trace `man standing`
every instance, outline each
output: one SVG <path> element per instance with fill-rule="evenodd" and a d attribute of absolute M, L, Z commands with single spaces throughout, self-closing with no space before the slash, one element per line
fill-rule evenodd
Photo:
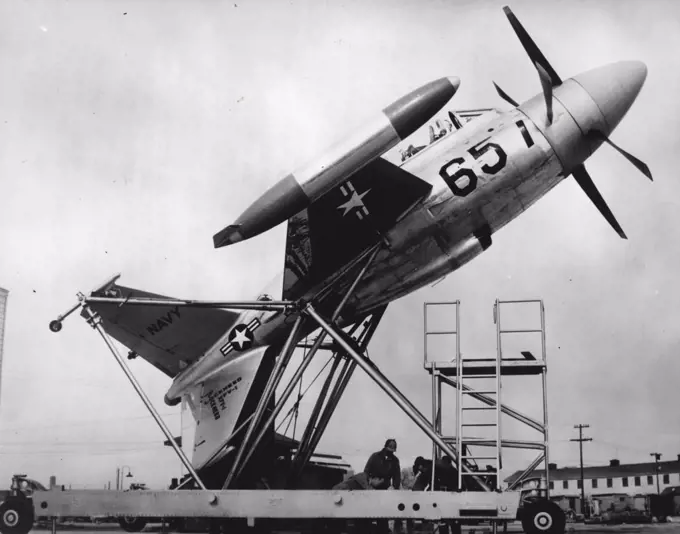
<path fill-rule="evenodd" d="M 397 447 L 397 441 L 391 438 L 385 442 L 383 449 L 372 454 L 368 460 L 364 471 L 373 474 L 382 478 L 384 482 L 375 489 L 388 489 L 391 485 L 395 490 L 399 490 L 401 485 L 401 470 L 399 461 L 395 454 Z M 377 527 L 378 534 L 386 534 L 391 532 L 388 521 L 386 520 L 377 520 Z M 400 521 L 394 527 L 400 530 Z"/>
<path fill-rule="evenodd" d="M 380 451 L 373 453 L 369 458 L 365 467 L 364 472 L 373 474 L 380 477 L 384 480 L 383 484 L 376 489 L 387 489 L 391 486 L 396 490 L 400 489 L 401 483 L 401 470 L 399 461 L 395 454 L 397 447 L 397 442 L 393 439 L 388 439 L 385 443 L 384 448 Z"/>

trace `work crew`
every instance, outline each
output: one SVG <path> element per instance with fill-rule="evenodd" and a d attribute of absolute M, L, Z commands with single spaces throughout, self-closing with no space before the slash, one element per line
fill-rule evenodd
<path fill-rule="evenodd" d="M 371 473 L 361 472 L 350 477 L 346 480 L 332 487 L 335 490 L 362 490 L 377 489 L 384 484 L 384 479 Z"/>
<path fill-rule="evenodd" d="M 458 489 L 458 474 L 457 470 L 453 465 L 452 459 L 447 454 L 435 463 L 435 491 L 453 491 Z M 415 461 L 413 467 L 413 472 L 416 478 L 412 490 L 415 491 L 424 491 L 431 485 L 432 479 L 432 461 L 419 456 Z"/>
<path fill-rule="evenodd" d="M 400 489 L 401 483 L 401 470 L 399 461 L 395 453 L 397 449 L 397 442 L 393 439 L 388 439 L 385 443 L 383 449 L 372 454 L 368 460 L 364 470 L 367 473 L 371 473 L 384 479 L 383 485 L 375 489 L 387 489 L 391 486 L 396 490 Z"/>

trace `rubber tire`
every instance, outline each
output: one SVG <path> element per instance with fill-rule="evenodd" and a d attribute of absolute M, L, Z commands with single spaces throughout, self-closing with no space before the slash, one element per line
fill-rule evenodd
<path fill-rule="evenodd" d="M 118 521 L 120 526 L 124 531 L 133 533 L 142 531 L 147 523 L 147 519 L 143 517 L 139 517 L 135 518 L 131 517 L 120 517 Z"/>
<path fill-rule="evenodd" d="M 566 527 L 566 515 L 562 509 L 554 502 L 543 499 L 526 504 L 521 512 L 521 518 L 523 530 L 527 534 L 564 534 Z"/>
<path fill-rule="evenodd" d="M 0 532 L 3 534 L 27 534 L 33 526 L 34 522 L 34 511 L 32 501 L 25 498 L 8 497 L 0 506 Z"/>

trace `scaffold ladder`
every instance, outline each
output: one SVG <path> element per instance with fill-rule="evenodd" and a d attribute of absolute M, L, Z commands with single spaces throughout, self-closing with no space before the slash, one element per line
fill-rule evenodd
<path fill-rule="evenodd" d="M 424 366 L 432 377 L 432 425 L 438 435 L 456 451 L 456 463 L 459 488 L 468 489 L 476 482 L 482 482 L 491 489 L 512 490 L 519 487 L 541 462 L 546 462 L 545 485 L 549 489 L 548 458 L 548 430 L 545 327 L 545 314 L 542 300 L 533 299 L 504 301 L 496 299 L 493 314 L 497 338 L 495 357 L 481 358 L 464 358 L 460 349 L 460 301 L 424 303 L 425 336 Z M 502 379 L 506 377 L 540 376 L 543 414 L 542 421 L 503 404 L 501 399 Z M 502 483 L 503 448 L 536 450 L 541 452 L 521 474 L 508 481 L 507 489 Z M 514 305 L 527 306 L 525 312 L 539 311 L 540 327 L 510 328 L 507 323 L 501 326 L 501 305 L 510 307 Z M 442 430 L 442 384 L 446 384 L 456 389 L 456 436 L 444 436 Z M 540 439 L 534 440 L 502 439 L 502 415 L 512 418 L 539 433 Z M 455 313 L 455 327 L 432 329 L 428 323 L 428 309 L 447 307 Z M 504 352 L 503 338 L 517 335 L 540 336 L 540 356 L 514 345 Z M 455 335 L 455 354 L 451 354 L 452 343 L 446 347 L 446 353 L 442 359 L 428 355 L 428 341 L 433 337 Z M 433 446 L 433 460 L 440 460 L 441 451 L 437 446 Z M 483 471 L 477 465 L 482 462 L 487 466 Z M 434 468 L 430 487 L 435 484 Z M 487 433 L 486 438 L 478 435 L 483 431 Z M 472 406 L 470 398 L 480 404 Z M 522 344 L 532 341 L 524 338 Z M 445 309 L 446 317 L 451 315 Z"/>
<path fill-rule="evenodd" d="M 456 374 L 458 378 L 457 396 L 456 433 L 456 448 L 459 452 L 458 461 L 458 484 L 460 488 L 467 487 L 462 478 L 467 475 L 478 475 L 482 473 L 488 477 L 493 478 L 493 487 L 499 487 L 498 478 L 501 468 L 501 453 L 502 449 L 501 440 L 501 366 L 502 354 L 499 349 L 492 372 L 480 373 L 476 371 L 469 372 L 464 368 L 462 354 L 458 353 L 456 360 Z M 470 452 L 470 446 L 481 441 L 487 442 L 491 440 L 495 441 L 494 453 L 487 452 L 482 455 Z M 465 400 L 470 399 L 474 395 L 480 395 L 491 396 L 495 401 L 495 405 L 478 405 L 472 406 Z M 485 413 L 493 413 L 493 420 L 469 421 L 466 415 Z M 464 437 L 470 429 L 476 429 L 482 432 L 491 430 L 492 435 L 488 435 L 484 438 L 476 438 Z M 478 384 L 482 379 L 486 384 L 493 383 L 483 389 L 476 389 L 467 384 L 467 382 Z M 478 469 L 477 465 L 479 461 L 492 462 L 485 470 Z M 467 359 L 471 363 L 489 363 L 488 360 Z M 467 472 L 462 468 L 466 464 L 475 468 Z"/>

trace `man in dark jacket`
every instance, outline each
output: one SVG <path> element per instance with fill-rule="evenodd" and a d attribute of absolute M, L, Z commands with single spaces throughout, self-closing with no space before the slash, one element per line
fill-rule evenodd
<path fill-rule="evenodd" d="M 399 490 L 401 486 L 401 470 L 399 461 L 395 454 L 397 447 L 397 441 L 391 438 L 385 442 L 383 449 L 372 454 L 369 458 L 365 467 L 364 471 L 375 475 L 383 479 L 384 483 L 379 486 L 375 489 L 388 489 L 391 485 L 395 490 Z M 389 525 L 387 520 L 377 520 L 377 527 L 378 534 L 386 534 L 390 532 Z"/>
<path fill-rule="evenodd" d="M 385 443 L 384 448 L 380 451 L 373 453 L 369 458 L 365 467 L 364 472 L 371 473 L 384 479 L 384 483 L 376 489 L 387 489 L 392 485 L 396 490 L 400 489 L 401 483 L 401 470 L 399 461 L 395 454 L 397 447 L 397 442 L 393 439 L 388 439 Z"/>
<path fill-rule="evenodd" d="M 435 491 L 454 491 L 458 489 L 458 472 L 451 459 L 448 455 L 446 455 L 436 462 L 435 477 Z M 426 460 L 422 457 L 418 457 L 415 462 L 413 468 L 413 472 L 416 477 L 412 490 L 415 491 L 424 491 L 430 487 L 432 480 L 432 460 Z"/>

